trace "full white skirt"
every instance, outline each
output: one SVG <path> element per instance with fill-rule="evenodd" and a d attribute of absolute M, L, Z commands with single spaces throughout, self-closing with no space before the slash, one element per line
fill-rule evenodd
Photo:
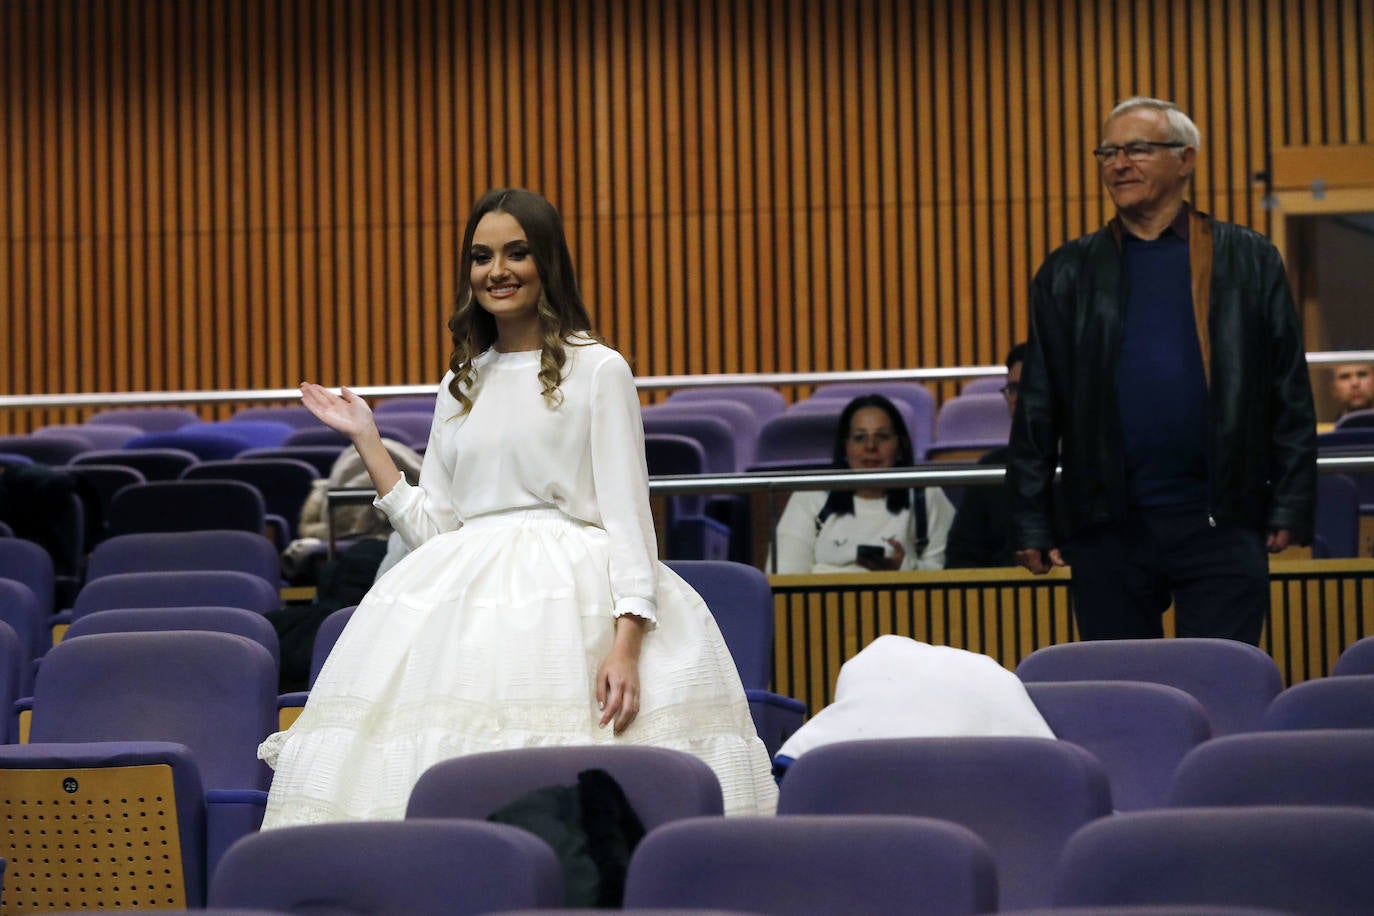
<path fill-rule="evenodd" d="M 657 597 L 658 626 L 645 634 L 640 658 L 641 712 L 622 735 L 599 727 L 594 674 L 612 646 L 614 627 L 605 530 L 572 520 L 556 510 L 531 510 L 475 519 L 457 531 L 432 538 L 378 580 L 355 612 L 314 684 L 302 715 L 289 730 L 269 736 L 258 752 L 275 770 L 263 827 L 403 816 L 410 791 L 423 771 L 438 761 L 466 754 L 519 747 L 624 743 L 668 747 L 692 753 L 710 765 L 720 779 L 728 814 L 772 813 L 777 799 L 766 750 L 756 734 L 737 672 L 708 607 L 681 578 L 660 564 Z"/>

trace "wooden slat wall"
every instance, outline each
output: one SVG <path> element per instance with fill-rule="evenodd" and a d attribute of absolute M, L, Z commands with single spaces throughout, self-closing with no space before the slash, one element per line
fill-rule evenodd
<path fill-rule="evenodd" d="M 1111 102 L 1132 92 L 1174 97 L 1197 117 L 1206 144 L 1195 197 L 1211 213 L 1268 230 L 1253 178 L 1273 146 L 1374 143 L 1374 0 L 1018 0 L 953 4 L 899 0 L 602 0 L 480 4 L 449 0 L 8 0 L 0 8 L 0 321 L 6 331 L 0 391 L 22 393 L 291 386 L 303 378 L 363 384 L 421 383 L 442 373 L 461 222 L 472 200 L 490 185 L 519 184 L 545 191 L 564 211 L 585 290 L 602 331 L 632 358 L 640 374 L 876 368 L 995 362 L 1023 332 L 1029 274 L 1052 246 L 1101 224 L 1106 210 L 1087 151 Z M 78 418 L 87 411 L 0 412 L 0 432 Z"/>

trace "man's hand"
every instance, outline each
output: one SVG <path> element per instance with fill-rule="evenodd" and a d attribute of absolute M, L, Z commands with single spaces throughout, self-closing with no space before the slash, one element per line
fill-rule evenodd
<path fill-rule="evenodd" d="M 1291 545 L 1292 541 L 1291 531 L 1288 529 L 1278 529 L 1269 533 L 1265 544 L 1269 553 L 1277 553 L 1282 551 Z"/>
<path fill-rule="evenodd" d="M 1034 574 L 1041 575 L 1048 573 L 1053 567 L 1062 567 L 1066 565 L 1058 548 L 1051 548 L 1048 552 L 1037 549 L 1018 550 L 1013 554 L 1016 564 L 1026 568 Z"/>

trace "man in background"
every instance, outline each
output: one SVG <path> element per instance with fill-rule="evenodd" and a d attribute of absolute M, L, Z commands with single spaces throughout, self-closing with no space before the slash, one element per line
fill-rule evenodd
<path fill-rule="evenodd" d="M 1366 362 L 1352 362 L 1333 365 L 1331 391 L 1337 405 L 1337 421 L 1346 414 L 1355 411 L 1374 409 L 1374 364 Z"/>
<path fill-rule="evenodd" d="M 1031 289 L 1030 331 L 1010 445 L 1011 545 L 1017 562 L 1039 575 L 1066 563 L 1072 566 L 1071 590 L 1079 635 L 1084 639 L 1161 637 L 1163 613 L 1173 600 L 1178 636 L 1224 637 L 1258 644 L 1269 606 L 1267 553 L 1312 541 L 1316 486 L 1315 411 L 1298 318 L 1279 253 L 1267 239 L 1249 229 L 1210 218 L 1184 199 L 1199 156 L 1200 138 L 1195 123 L 1172 102 L 1138 97 L 1121 102 L 1107 117 L 1094 157 L 1117 213 L 1105 228 L 1057 248 L 1038 270 Z M 1062 542 L 1051 524 L 1051 484 L 1060 461 L 1068 531 Z"/>

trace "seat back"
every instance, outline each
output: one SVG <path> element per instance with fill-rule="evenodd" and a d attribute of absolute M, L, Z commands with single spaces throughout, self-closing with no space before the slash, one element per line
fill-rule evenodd
<path fill-rule="evenodd" d="M 33 660 L 42 657 L 51 646 L 51 636 L 48 624 L 48 616 L 40 611 L 38 602 L 27 585 L 9 578 L 0 578 L 0 622 L 12 629 L 20 647 L 21 655 L 17 672 L 18 680 L 16 686 L 20 696 L 28 694 L 33 680 Z M 7 715 L 10 707 L 5 707 L 3 711 Z"/>
<path fill-rule="evenodd" d="M 126 442 L 142 434 L 143 430 L 135 426 L 115 424 L 58 424 L 41 427 L 31 434 L 37 437 L 69 437 L 85 441 L 90 449 L 110 449 L 123 447 Z"/>
<path fill-rule="evenodd" d="M 262 534 L 265 527 L 265 504 L 262 496 L 254 486 L 236 480 L 179 480 L 152 482 L 123 488 L 111 499 L 109 529 L 111 535 L 144 532 L 190 531 L 212 529 L 232 529 Z"/>
<path fill-rule="evenodd" d="M 72 608 L 74 621 L 88 614 L 118 608 L 217 606 L 239 607 L 263 614 L 281 607 L 280 591 L 258 575 L 234 570 L 180 570 L 163 572 L 143 572 L 110 574 L 89 582 L 78 593 Z"/>
<path fill-rule="evenodd" d="M 111 424 L 130 425 L 140 428 L 146 432 L 169 431 L 200 421 L 199 415 L 187 408 L 162 407 L 164 408 L 115 408 L 98 411 L 86 419 L 86 424 Z"/>
<path fill-rule="evenodd" d="M 0 540 L 0 578 L 14 580 L 22 583 L 30 589 L 41 614 L 50 616 L 55 610 L 56 574 L 52 558 L 41 546 L 31 541 L 13 537 Z"/>
<path fill-rule="evenodd" d="M 1268 730 L 1343 729 L 1374 729 L 1374 674 L 1319 678 L 1293 685 L 1279 694 L 1266 711 L 1263 725 Z"/>
<path fill-rule="evenodd" d="M 1332 672 L 1334 676 L 1365 675 L 1374 674 L 1374 636 L 1367 636 L 1352 643 L 1343 649 L 1334 666 Z"/>
<path fill-rule="evenodd" d="M 320 478 L 328 478 L 334 465 L 344 450 L 345 446 L 335 445 L 305 445 L 250 449 L 237 455 L 238 459 L 285 458 L 300 460 L 313 466 Z"/>
<path fill-rule="evenodd" d="M 329 614 L 320 625 L 316 633 L 312 648 L 308 685 L 312 686 L 339 637 L 347 625 L 356 609 L 356 605 L 341 608 Z"/>
<path fill-rule="evenodd" d="M 998 444 L 1005 444 L 1009 438 L 1011 421 L 1006 399 L 999 392 L 982 392 L 956 396 L 942 404 L 936 416 L 934 442 L 938 444 L 946 440 L 983 440 Z"/>
<path fill-rule="evenodd" d="M 201 460 L 193 453 L 182 449 L 140 448 L 134 449 L 96 450 L 83 454 L 72 461 L 70 467 L 77 467 L 89 464 L 122 466 L 136 470 L 148 481 L 176 480 L 186 468 Z"/>
<path fill-rule="evenodd" d="M 645 407 L 642 414 L 647 422 L 650 416 L 659 417 L 708 417 L 725 422 L 730 429 L 735 451 L 732 470 L 743 470 L 753 462 L 758 434 L 763 421 L 749 406 L 734 400 L 676 400 L 670 399 L 661 403 Z"/>
<path fill-rule="evenodd" d="M 1335 425 L 1336 429 L 1364 429 L 1374 427 L 1374 409 L 1364 409 L 1347 412 L 1336 421 Z"/>
<path fill-rule="evenodd" d="M 192 453 L 200 460 L 223 460 L 228 459 L 257 444 L 246 435 L 236 435 L 233 431 L 218 428 L 204 429 L 194 429 L 188 427 L 171 431 L 146 433 L 126 443 L 126 449 L 175 449 Z"/>
<path fill-rule="evenodd" d="M 680 403 L 704 400 L 730 400 L 747 406 L 761 423 L 785 411 L 787 404 L 786 400 L 780 392 L 773 388 L 765 386 L 703 387 L 677 390 L 670 394 L 666 400 L 670 403 Z"/>
<path fill-rule="evenodd" d="M 527 907 L 555 907 L 563 902 L 563 878 L 553 850 L 540 838 L 513 826 L 464 820 L 410 820 L 324 824 L 272 830 L 248 836 L 225 853 L 210 883 L 210 906 L 279 909 L 295 913 L 369 913 L 417 916 L 464 916 Z"/>
<path fill-rule="evenodd" d="M 72 435 L 48 435 L 44 436 L 24 435 L 0 436 L 0 452 L 23 455 L 36 463 L 55 466 L 64 465 L 80 454 L 92 450 L 92 444 L 86 440 Z"/>
<path fill-rule="evenodd" d="M 1374 912 L 1374 881 L 1369 881 L 1369 863 L 1374 860 L 1374 812 L 1359 809 L 1296 807 L 1170 809 L 1127 813 L 1090 823 L 1072 837 L 1057 868 L 1055 901 L 1058 906 L 1141 906 L 1170 904 L 1189 907 L 1194 912 L 1211 912 L 1211 906 L 1256 906 L 1294 913 L 1353 914 Z"/>
<path fill-rule="evenodd" d="M 1360 511 L 1358 489 L 1353 479 L 1345 474 L 1318 474 L 1315 526 L 1315 534 L 1320 540 L 1314 543 L 1313 558 L 1352 558 L 1359 555 L 1359 521 Z"/>
<path fill-rule="evenodd" d="M 144 474 L 132 467 L 113 464 L 82 463 L 67 465 L 64 470 L 80 480 L 94 493 L 100 509 L 101 528 L 98 540 L 103 540 L 108 528 L 109 510 L 114 494 L 124 487 L 138 483 L 146 483 L 147 479 Z"/>
<path fill-rule="evenodd" d="M 64 641 L 47 654 L 35 680 L 31 742 L 156 741 L 181 743 L 191 749 L 206 789 L 267 789 L 270 773 L 256 755 L 257 745 L 275 730 L 277 673 L 269 651 L 255 641 L 229 633 L 197 631 L 111 633 Z"/>
<path fill-rule="evenodd" d="M 425 411 L 395 411 L 382 414 L 376 421 L 380 427 L 389 430 L 388 437 L 414 448 L 421 448 L 427 445 L 434 418 L 434 410 Z"/>
<path fill-rule="evenodd" d="M 660 825 L 680 818 L 723 814 L 723 799 L 718 779 L 708 765 L 693 755 L 666 748 L 630 745 L 601 745 L 595 746 L 535 747 L 467 755 L 438 763 L 423 773 L 411 793 L 405 817 L 482 819 L 529 791 L 546 786 L 577 783 L 577 773 L 589 769 L 605 769 L 620 785 L 647 832 Z"/>
<path fill-rule="evenodd" d="M 1179 807 L 1262 805 L 1341 805 L 1374 808 L 1374 728 L 1260 732 L 1232 735 L 1206 742 L 1188 753 L 1176 768 L 1169 803 Z"/>
<path fill-rule="evenodd" d="M 839 417 L 846 402 L 838 401 L 824 403 L 807 409 L 791 410 L 767 420 L 761 428 L 751 469 L 803 469 L 828 468 L 833 465 L 834 444 Z"/>
<path fill-rule="evenodd" d="M 970 831 L 956 824 L 918 817 L 832 815 L 823 817 L 751 818 L 695 818 L 668 824 L 648 834 L 635 850 L 627 873 L 626 907 L 712 907 L 776 914 L 807 913 L 861 913 L 873 916 L 920 914 L 965 914 L 989 912 L 996 908 L 996 876 L 992 859 L 984 843 Z"/>
<path fill-rule="evenodd" d="M 249 447 L 270 447 L 282 445 L 285 439 L 297 428 L 294 424 L 282 421 L 261 419 L 243 419 L 235 417 L 227 420 L 196 423 L 181 428 L 178 432 L 194 434 L 205 433 L 226 435 L 247 442 Z"/>
<path fill-rule="evenodd" d="M 665 563 L 701 596 L 714 617 L 738 670 L 743 686 L 747 689 L 766 689 L 771 681 L 774 622 L 774 599 L 766 575 L 756 568 L 745 564 L 726 561 L 703 561 L 670 560 Z"/>
<path fill-rule="evenodd" d="M 216 530 L 133 533 L 109 538 L 92 550 L 87 569 L 87 583 L 112 575 L 130 573 L 219 570 L 249 573 L 276 587 L 280 580 L 280 562 L 274 546 L 262 535 L 245 531 Z"/>
<path fill-rule="evenodd" d="M 0 739 L 0 745 L 10 744 L 17 736 L 13 712 L 15 700 L 25 693 L 24 677 L 32 678 L 32 666 L 28 652 L 13 627 L 0 619 L 0 705 Z"/>
<path fill-rule="evenodd" d="M 681 411 L 675 408 L 667 412 L 647 407 L 643 413 L 644 432 L 649 435 L 664 434 L 684 436 L 694 440 L 702 447 L 704 456 L 703 473 L 716 474 L 729 474 L 741 469 L 737 462 L 736 442 L 733 429 L 725 420 L 715 417 Z"/>
<path fill-rule="evenodd" d="M 258 422 L 263 421 L 284 424 L 292 428 L 311 428 L 321 423 L 307 407 L 299 404 L 291 405 L 249 407 L 239 408 L 230 418 L 230 422 Z"/>
<path fill-rule="evenodd" d="M 1165 805 L 1176 766 L 1188 752 L 1209 738 L 1211 732 L 1205 711 L 1195 698 L 1179 689 L 1165 685 L 1140 682 L 1080 681 L 1025 684 L 1026 690 L 1056 737 L 1089 750 L 1103 765 L 1109 779 L 1114 809 L 1124 811 L 1154 808 Z"/>
<path fill-rule="evenodd" d="M 279 666 L 280 650 L 278 635 L 271 622 L 260 613 L 236 607 L 208 606 L 161 608 L 115 608 L 87 615 L 73 622 L 64 634 L 64 642 L 83 636 L 131 632 L 162 632 L 191 630 L 228 633 L 244 637 L 262 646 L 270 653 L 274 667 Z"/>
<path fill-rule="evenodd" d="M 288 525 L 290 538 L 294 538 L 303 507 L 314 483 L 320 476 L 313 465 L 297 459 L 283 458 L 248 458 L 241 454 L 237 458 L 225 461 L 205 461 L 186 469 L 182 475 L 182 480 L 237 480 L 255 487 L 262 496 L 266 512 L 279 517 Z"/>
<path fill-rule="evenodd" d="M 960 389 L 960 396 L 974 394 L 1000 393 L 1007 383 L 1006 374 L 974 377 L 963 383 Z"/>
<path fill-rule="evenodd" d="M 383 416 L 395 412 L 399 413 L 420 412 L 432 415 L 436 410 L 437 394 L 420 395 L 394 396 L 380 400 L 373 408 L 375 414 Z"/>
<path fill-rule="evenodd" d="M 1047 738 L 1015 737 L 951 737 L 860 740 L 828 744 L 808 751 L 793 762 L 780 786 L 778 814 L 898 814 L 938 818 L 966 826 L 986 842 L 997 864 L 1001 909 L 1047 905 L 1050 901 L 1054 865 L 1065 842 L 1081 826 L 1112 811 L 1108 780 L 1102 766 L 1091 754 L 1074 744 Z"/>
<path fill-rule="evenodd" d="M 1015 673 L 1025 682 L 1095 680 L 1140 681 L 1172 685 L 1194 696 L 1207 712 L 1213 736 L 1261 729 L 1265 710 L 1283 686 L 1275 660 L 1258 648 L 1233 640 L 1202 638 L 1177 638 L 1173 639 L 1104 640 L 1058 644 L 1037 649 L 1019 663 Z"/>

